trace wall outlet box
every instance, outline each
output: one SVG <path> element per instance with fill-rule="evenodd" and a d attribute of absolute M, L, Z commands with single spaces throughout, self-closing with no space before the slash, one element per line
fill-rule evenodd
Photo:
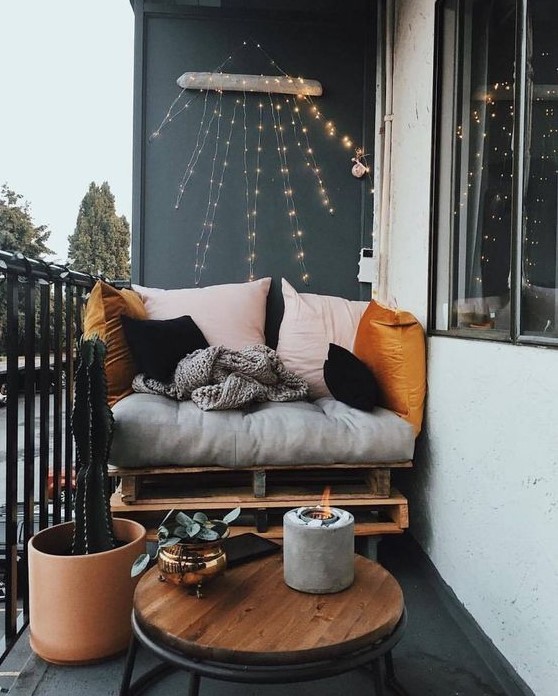
<path fill-rule="evenodd" d="M 359 266 L 358 281 L 365 283 L 374 283 L 376 279 L 376 265 L 373 250 L 372 248 L 362 248 L 360 252 Z"/>

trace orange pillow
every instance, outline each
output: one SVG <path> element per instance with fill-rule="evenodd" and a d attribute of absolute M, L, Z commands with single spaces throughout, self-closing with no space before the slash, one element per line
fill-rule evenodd
<path fill-rule="evenodd" d="M 381 392 L 379 404 L 395 412 L 413 425 L 417 436 L 420 431 L 422 422 L 426 389 L 426 365 L 424 332 L 418 320 L 409 312 L 391 309 L 372 300 L 360 319 L 352 352 L 372 370 Z"/>
<path fill-rule="evenodd" d="M 137 371 L 122 328 L 121 318 L 122 314 L 139 319 L 147 319 L 147 313 L 140 297 L 135 291 L 126 289 L 118 290 L 102 281 L 97 281 L 92 290 L 86 306 L 84 318 L 84 339 L 96 334 L 105 341 L 107 349 L 105 365 L 108 393 L 108 403 L 111 407 L 121 399 L 132 393 L 131 383 Z"/>

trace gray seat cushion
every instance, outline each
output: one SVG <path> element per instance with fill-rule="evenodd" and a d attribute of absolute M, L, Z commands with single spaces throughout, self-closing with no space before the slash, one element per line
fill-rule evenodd
<path fill-rule="evenodd" d="M 229 468 L 256 466 L 404 461 L 413 457 L 415 439 L 412 426 L 390 411 L 378 407 L 370 413 L 355 409 L 331 398 L 320 398 L 313 402 L 299 401 L 285 403 L 265 402 L 241 410 L 203 411 L 190 401 L 175 401 L 160 395 L 133 394 L 118 402 L 113 408 L 115 426 L 110 463 L 118 467 L 177 466 L 221 466 Z"/>

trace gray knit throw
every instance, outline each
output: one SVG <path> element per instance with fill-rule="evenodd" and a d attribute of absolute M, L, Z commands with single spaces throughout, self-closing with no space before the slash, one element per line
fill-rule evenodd
<path fill-rule="evenodd" d="M 285 402 L 305 399 L 308 395 L 308 384 L 300 377 L 286 369 L 274 350 L 264 345 L 254 345 L 245 347 L 237 351 L 220 346 L 213 346 L 198 350 L 186 356 L 178 363 L 172 380 L 167 384 L 140 374 L 135 376 L 132 386 L 135 392 L 158 394 L 177 400 L 192 400 L 201 410 L 221 410 L 239 408 L 252 402 L 274 401 Z"/>

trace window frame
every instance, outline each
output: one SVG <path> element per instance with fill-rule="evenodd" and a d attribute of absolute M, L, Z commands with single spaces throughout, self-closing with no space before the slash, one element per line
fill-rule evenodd
<path fill-rule="evenodd" d="M 444 12 L 450 0 L 436 0 L 434 37 L 432 159 L 429 282 L 428 334 L 468 339 L 503 342 L 519 345 L 558 346 L 558 337 L 521 333 L 520 313 L 521 309 L 523 187 L 525 155 L 525 137 L 527 101 L 526 87 L 528 7 L 530 0 L 516 0 L 515 73 L 513 101 L 514 115 L 513 148 L 514 154 L 512 164 L 510 252 L 510 330 L 496 329 L 489 330 L 463 327 L 436 328 L 436 319 L 439 314 L 441 300 L 446 299 L 448 308 L 452 305 L 455 267 L 454 262 L 456 238 L 453 216 L 449 215 L 450 228 L 442 238 L 440 230 L 441 206 L 454 206 L 458 171 L 456 161 L 455 142 L 452 137 L 450 153 L 450 182 L 439 174 L 445 171 L 441 165 L 441 159 L 448 156 L 443 144 L 442 113 L 446 113 L 451 98 L 451 123 L 456 124 L 455 115 L 463 99 L 463 94 L 454 89 L 450 97 L 447 90 L 448 78 L 454 86 L 463 64 L 464 0 L 453 0 L 456 15 L 452 22 L 453 36 L 451 50 L 447 50 L 448 35 L 443 38 L 443 33 L 448 31 L 449 20 Z M 447 293 L 440 298 L 438 291 L 443 282 Z M 440 259 L 440 239 L 444 242 L 444 259 Z M 451 55 L 451 65 L 447 64 L 448 55 Z"/>

